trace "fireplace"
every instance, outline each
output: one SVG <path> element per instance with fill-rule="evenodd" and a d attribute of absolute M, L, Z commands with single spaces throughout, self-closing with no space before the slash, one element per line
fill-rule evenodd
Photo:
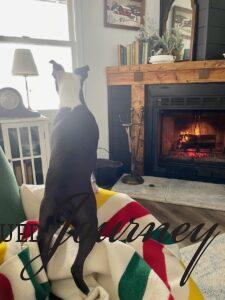
<path fill-rule="evenodd" d="M 145 173 L 148 175 L 153 175 L 185 179 L 200 180 L 214 182 L 225 182 L 225 84 L 177 84 L 175 85 L 151 85 L 147 87 L 147 91 L 145 125 Z"/>

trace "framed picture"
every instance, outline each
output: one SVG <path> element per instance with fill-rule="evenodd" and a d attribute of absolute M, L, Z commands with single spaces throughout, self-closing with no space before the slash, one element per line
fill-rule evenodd
<path fill-rule="evenodd" d="M 173 15 L 172 28 L 176 28 L 180 31 L 184 38 L 190 40 L 192 35 L 192 10 L 185 8 L 177 6 L 174 6 L 173 9 Z"/>
<path fill-rule="evenodd" d="M 123 29 L 138 30 L 143 23 L 144 25 L 145 4 L 145 0 L 104 0 L 105 2 L 105 26 L 110 27 L 119 28 Z"/>

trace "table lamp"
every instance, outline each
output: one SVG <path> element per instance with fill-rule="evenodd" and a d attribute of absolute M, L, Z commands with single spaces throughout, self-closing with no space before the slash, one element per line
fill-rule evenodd
<path fill-rule="evenodd" d="M 38 75 L 38 71 L 35 63 L 34 60 L 31 50 L 27 49 L 16 49 L 14 53 L 14 57 L 12 70 L 12 74 L 18 76 L 24 76 L 25 80 L 26 88 L 27 95 L 28 109 L 31 110 L 29 97 L 29 93 L 27 79 L 28 76 L 36 76 Z"/>

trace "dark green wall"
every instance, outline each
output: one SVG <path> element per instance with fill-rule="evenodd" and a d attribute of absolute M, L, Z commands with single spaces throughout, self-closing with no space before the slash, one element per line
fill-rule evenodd
<path fill-rule="evenodd" d="M 222 54 L 225 53 L 225 0 L 198 0 L 199 11 L 198 12 L 197 32 L 196 47 L 197 54 L 196 57 L 197 60 L 212 59 L 221 59 L 223 58 Z"/>

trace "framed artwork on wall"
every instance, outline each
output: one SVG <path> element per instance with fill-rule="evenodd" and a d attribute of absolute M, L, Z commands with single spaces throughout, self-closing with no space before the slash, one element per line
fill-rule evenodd
<path fill-rule="evenodd" d="M 138 30 L 143 23 L 144 25 L 145 5 L 145 0 L 104 0 L 105 4 L 105 26 L 110 27 L 133 30 Z"/>
<path fill-rule="evenodd" d="M 183 7 L 175 6 L 173 8 L 173 17 L 172 28 L 177 28 L 182 34 L 184 38 L 189 40 L 191 39 L 192 31 L 192 10 Z"/>

